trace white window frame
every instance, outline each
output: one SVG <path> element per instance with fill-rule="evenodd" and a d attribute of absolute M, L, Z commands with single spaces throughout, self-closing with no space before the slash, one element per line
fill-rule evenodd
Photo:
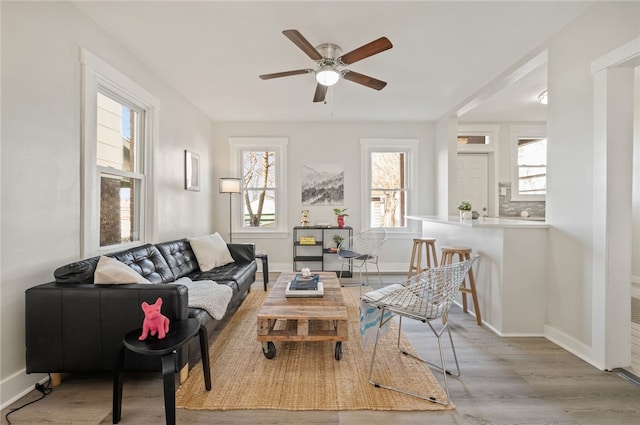
<path fill-rule="evenodd" d="M 232 175 L 242 179 L 242 152 L 247 150 L 262 151 L 271 151 L 275 152 L 276 177 L 276 201 L 275 206 L 276 226 L 267 228 L 257 227 L 243 227 L 243 204 L 243 195 L 232 197 L 233 209 L 234 213 L 231 220 L 234 237 L 243 238 L 288 238 L 287 202 L 288 196 L 286 176 L 288 142 L 288 138 L 262 137 L 230 137 L 229 141 L 230 149 L 230 168 Z"/>
<path fill-rule="evenodd" d="M 80 58 L 82 82 L 81 159 L 81 256 L 86 257 L 125 249 L 154 241 L 157 218 L 156 198 L 157 184 L 154 178 L 154 162 L 157 157 L 157 141 L 159 133 L 159 121 L 160 103 L 158 99 L 130 79 L 86 49 L 80 48 Z M 145 116 L 144 127 L 141 132 L 143 137 L 141 141 L 143 155 L 141 172 L 144 176 L 141 189 L 140 236 L 138 241 L 100 247 L 100 172 L 110 172 L 109 168 L 98 167 L 96 163 L 97 139 L 97 95 L 98 91 L 113 94 L 140 109 Z"/>
<path fill-rule="evenodd" d="M 475 144 L 461 145 L 456 143 L 457 148 L 457 152 L 464 153 L 493 152 L 498 144 L 499 132 L 499 125 L 483 124 L 460 124 L 458 126 L 456 139 L 460 136 L 470 136 L 479 135 L 488 137 L 490 143 L 484 144 Z"/>
<path fill-rule="evenodd" d="M 417 164 L 419 139 L 364 138 L 360 140 L 361 148 L 361 178 L 363 190 L 361 190 L 361 215 L 362 231 L 372 228 L 371 221 L 370 203 L 371 189 L 371 153 L 378 152 L 404 152 L 406 160 L 406 195 L 407 201 L 406 216 L 416 215 L 417 201 L 413 197 L 419 192 L 416 162 Z M 420 222 L 414 220 L 406 219 L 406 227 L 401 228 L 385 227 L 389 238 L 400 237 L 405 237 L 409 234 L 416 235 L 420 233 Z"/>
<path fill-rule="evenodd" d="M 546 201 L 546 195 L 532 194 L 519 194 L 519 187 L 518 153 L 518 140 L 522 138 L 546 138 L 546 126 L 542 124 L 538 125 L 516 125 L 512 126 L 510 135 L 511 155 L 511 201 Z"/>

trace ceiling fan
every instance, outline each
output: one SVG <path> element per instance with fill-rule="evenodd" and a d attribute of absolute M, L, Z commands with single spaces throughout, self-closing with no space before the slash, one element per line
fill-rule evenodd
<path fill-rule="evenodd" d="M 267 74 L 259 75 L 263 80 L 311 73 L 315 74 L 317 85 L 313 102 L 321 102 L 325 100 L 327 88 L 338 82 L 340 78 L 354 82 L 376 90 L 380 90 L 385 87 L 387 83 L 369 76 L 341 68 L 394 47 L 387 37 L 381 37 L 343 55 L 340 46 L 332 43 L 324 43 L 315 47 L 296 29 L 283 30 L 284 35 L 313 60 L 317 63 L 315 69 L 303 69 Z"/>

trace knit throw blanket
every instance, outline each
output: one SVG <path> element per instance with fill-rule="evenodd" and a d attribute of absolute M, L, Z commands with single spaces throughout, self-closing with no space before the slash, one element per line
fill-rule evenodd
<path fill-rule="evenodd" d="M 393 284 L 374 291 L 366 293 L 361 296 L 360 315 L 360 330 L 363 349 L 375 342 L 376 336 L 381 319 L 381 308 L 375 303 L 381 298 L 391 292 L 402 287 L 400 284 Z M 383 320 L 386 322 L 380 330 L 381 336 L 387 333 L 389 329 L 389 324 L 388 320 L 392 314 L 388 309 Z"/>
<path fill-rule="evenodd" d="M 233 294 L 233 290 L 229 286 L 217 284 L 215 281 L 209 280 L 193 281 L 187 277 L 183 277 L 172 283 L 184 285 L 188 288 L 188 306 L 194 308 L 200 308 L 206 310 L 215 320 L 221 320 L 224 316 Z"/>

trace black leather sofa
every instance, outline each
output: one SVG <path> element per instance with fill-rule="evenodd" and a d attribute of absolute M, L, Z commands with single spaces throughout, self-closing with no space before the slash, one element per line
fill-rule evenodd
<path fill-rule="evenodd" d="M 54 272 L 55 281 L 30 288 L 26 291 L 26 373 L 67 373 L 112 371 L 123 336 L 130 331 L 141 327 L 144 315 L 140 306 L 143 301 L 154 303 L 158 296 L 163 298 L 162 313 L 172 321 L 181 320 L 190 317 L 197 318 L 210 335 L 221 322 L 202 309 L 188 307 L 188 291 L 186 285 L 167 284 L 185 276 L 193 280 L 212 280 L 232 288 L 233 294 L 222 322 L 227 320 L 247 296 L 256 274 L 255 248 L 254 244 L 226 244 L 235 262 L 202 273 L 187 238 L 153 245 L 149 244 L 106 255 L 126 264 L 151 282 L 146 284 L 93 285 L 93 276 L 99 257 L 94 257 L 62 266 Z M 125 371 L 161 371 L 160 360 L 128 352 L 125 361 Z M 190 369 L 200 358 L 198 335 L 178 353 L 176 367 L 181 370 L 188 364 Z"/>

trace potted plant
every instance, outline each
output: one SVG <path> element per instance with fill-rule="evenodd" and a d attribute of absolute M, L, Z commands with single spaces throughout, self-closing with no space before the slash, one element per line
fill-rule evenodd
<path fill-rule="evenodd" d="M 343 228 L 344 226 L 344 217 L 347 216 L 346 211 L 348 209 L 344 208 L 345 209 L 334 208 L 334 213 L 336 214 L 337 218 L 337 223 L 339 228 Z"/>
<path fill-rule="evenodd" d="M 336 250 L 337 249 L 344 239 L 344 237 L 338 234 L 334 234 L 332 239 L 336 246 Z"/>
<path fill-rule="evenodd" d="M 470 201 L 466 200 L 461 200 L 458 205 L 457 208 L 459 210 L 461 219 L 467 219 L 472 218 L 472 212 L 471 214 L 472 206 L 472 205 Z"/>

